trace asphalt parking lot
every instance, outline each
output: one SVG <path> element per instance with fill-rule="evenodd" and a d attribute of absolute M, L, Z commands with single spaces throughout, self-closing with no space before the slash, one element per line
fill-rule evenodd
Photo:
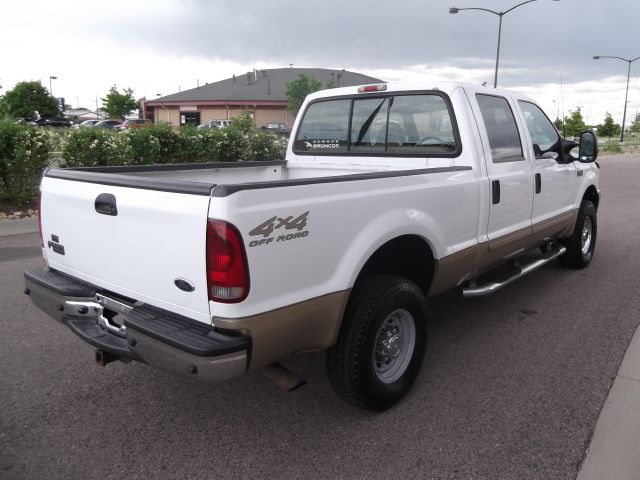
<path fill-rule="evenodd" d="M 326 378 L 323 353 L 290 356 L 284 363 L 307 378 L 308 386 L 291 393 L 283 393 L 258 372 L 221 385 L 204 385 L 157 371 L 144 365 L 115 363 L 102 368 L 94 365 L 92 348 L 37 310 L 23 293 L 22 271 L 42 265 L 37 234 L 0 237 L 0 478 L 411 478 L 448 479 L 574 479 L 582 461 L 599 414 L 633 333 L 640 322 L 640 218 L 640 156 L 601 157 L 601 202 L 596 253 L 591 266 L 583 271 L 569 271 L 553 263 L 488 298 L 463 300 L 453 293 L 431 300 L 430 344 L 421 373 L 408 398 L 384 414 L 364 413 L 343 403 L 333 394 Z"/>

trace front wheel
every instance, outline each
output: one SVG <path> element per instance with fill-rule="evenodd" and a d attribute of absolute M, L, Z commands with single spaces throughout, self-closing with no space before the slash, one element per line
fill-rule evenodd
<path fill-rule="evenodd" d="M 571 236 L 561 241 L 567 250 L 559 259 L 562 265 L 572 268 L 579 269 L 585 268 L 589 264 L 592 259 L 595 248 L 597 235 L 597 216 L 594 204 L 588 200 L 583 200 L 579 209 L 575 227 Z"/>
<path fill-rule="evenodd" d="M 395 404 L 409 391 L 420 369 L 426 348 L 427 334 L 424 296 L 415 284 L 405 279 L 391 276 L 376 275 L 366 279 L 357 286 L 347 307 L 337 343 L 327 353 L 327 364 L 329 377 L 332 387 L 341 398 L 354 405 L 376 411 L 383 411 Z"/>

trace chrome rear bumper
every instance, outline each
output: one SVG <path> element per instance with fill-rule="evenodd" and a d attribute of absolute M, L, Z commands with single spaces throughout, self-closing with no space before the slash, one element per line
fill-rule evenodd
<path fill-rule="evenodd" d="M 102 352 L 106 352 L 111 359 L 135 360 L 163 370 L 208 382 L 222 382 L 246 372 L 251 341 L 247 335 L 222 333 L 212 327 L 164 310 L 115 297 L 94 287 L 53 270 L 42 269 L 25 272 L 25 290 L 36 306 Z"/>

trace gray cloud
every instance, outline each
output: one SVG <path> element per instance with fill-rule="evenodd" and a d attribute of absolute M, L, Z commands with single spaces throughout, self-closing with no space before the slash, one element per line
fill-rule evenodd
<path fill-rule="evenodd" d="M 320 3 L 288 0 L 151 0 L 95 2 L 68 0 L 44 3 L 34 0 L 7 3 L 4 13 L 9 21 L 0 32 L 0 40 L 9 46 L 20 37 L 19 48 L 0 49 L 0 82 L 6 90 L 20 80 L 56 77 L 56 93 L 89 106 L 112 85 L 133 87 L 138 96 L 172 93 L 201 83 L 220 80 L 251 69 L 287 66 L 345 68 L 389 80 L 434 78 L 492 84 L 498 24 L 498 17 L 479 11 L 464 11 L 452 16 L 448 7 L 482 7 L 503 11 L 524 0 L 399 0 L 392 1 L 326 0 Z M 640 15 L 640 2 L 629 0 L 537 0 L 504 16 L 499 86 L 518 89 L 535 97 L 546 110 L 557 112 L 559 100 L 568 110 L 582 104 L 594 120 L 604 118 L 605 111 L 611 111 L 617 121 L 621 121 L 627 65 L 618 60 L 593 60 L 592 55 L 615 55 L 630 58 L 640 55 L 635 24 Z M 640 109 L 640 61 L 633 65 L 629 96 L 631 112 Z"/>
<path fill-rule="evenodd" d="M 418 64 L 464 68 L 493 68 L 497 37 L 498 17 L 481 11 L 465 11 L 455 15 L 448 14 L 449 7 L 483 7 L 495 10 L 506 10 L 518 2 L 499 0 L 470 0 L 432 1 L 402 0 L 387 2 L 325 0 L 321 3 L 272 0 L 236 2 L 195 0 L 182 0 L 178 15 L 174 9 L 162 10 L 162 4 L 145 18 L 94 19 L 83 25 L 88 31 L 113 36 L 114 30 L 127 31 L 120 41 L 142 44 L 155 51 L 233 61 L 249 65 L 263 63 L 286 65 L 343 67 L 353 69 L 402 68 Z M 501 84 L 506 86 L 558 82 L 561 75 L 568 83 L 626 73 L 626 66 L 621 62 L 591 60 L 594 54 L 628 56 L 639 56 L 637 42 L 631 42 L 636 20 L 640 17 L 640 3 L 627 0 L 603 2 L 588 0 L 540 0 L 511 11 L 503 20 L 501 59 Z"/>

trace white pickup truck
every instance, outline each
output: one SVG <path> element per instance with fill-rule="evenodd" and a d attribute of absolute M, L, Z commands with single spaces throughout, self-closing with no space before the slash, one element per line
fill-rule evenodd
<path fill-rule="evenodd" d="M 531 99 L 517 93 L 460 83 L 422 84 L 400 83 L 341 88 L 318 92 L 307 97 L 296 122 L 284 161 L 63 169 L 48 169 L 41 183 L 41 232 L 47 269 L 25 272 L 26 290 L 36 305 L 96 348 L 97 362 L 136 360 L 175 373 L 215 383 L 261 368 L 291 378 L 277 361 L 295 352 L 326 350 L 329 379 L 337 394 L 350 403 L 373 410 L 385 410 L 405 395 L 418 375 L 427 343 L 425 299 L 456 287 L 467 297 L 489 294 L 557 257 L 564 266 L 582 268 L 590 263 L 596 242 L 599 195 L 596 139 L 591 131 L 582 133 L 579 144 L 562 139 L 545 114 Z"/>

